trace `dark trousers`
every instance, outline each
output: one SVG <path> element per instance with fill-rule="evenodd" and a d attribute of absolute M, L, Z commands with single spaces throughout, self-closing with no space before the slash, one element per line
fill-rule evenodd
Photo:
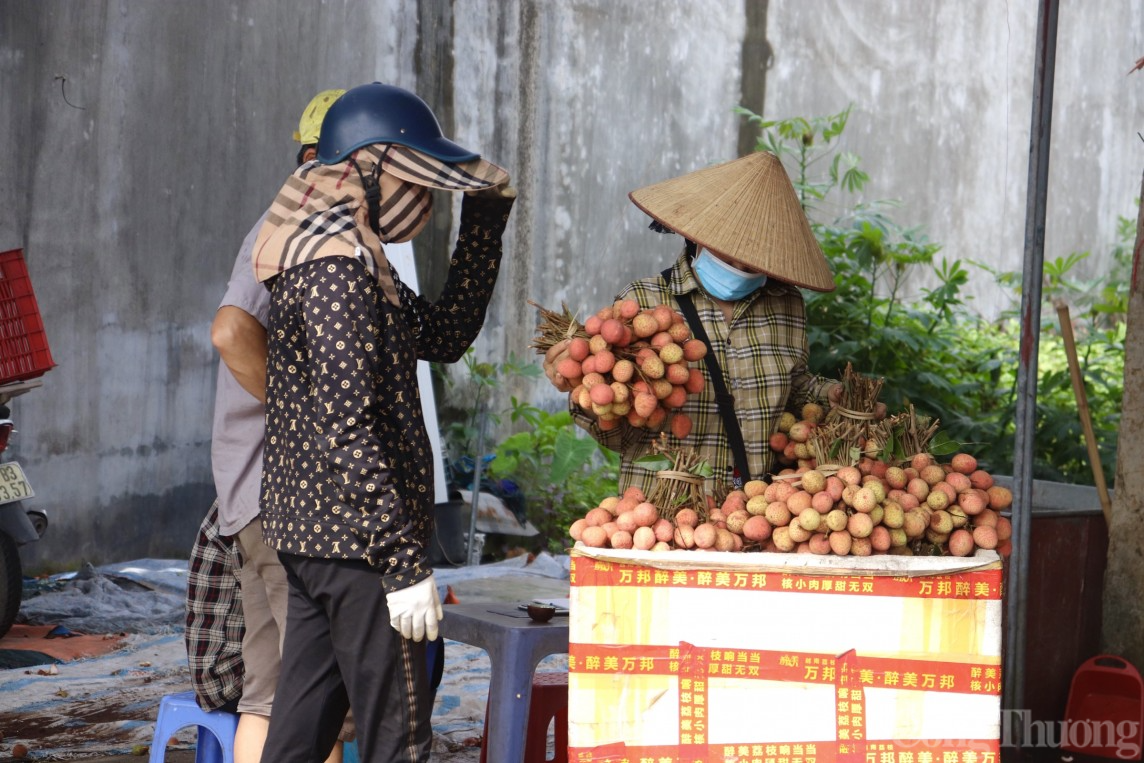
<path fill-rule="evenodd" d="M 390 626 L 386 600 L 377 571 L 364 562 L 310 558 L 281 554 L 289 585 L 289 601 L 281 670 L 266 743 L 261 760 L 265 763 L 318 763 L 329 756 L 348 707 L 353 707 L 361 763 L 422 763 L 430 760 L 432 700 L 426 666 L 425 642 L 409 642 Z"/>

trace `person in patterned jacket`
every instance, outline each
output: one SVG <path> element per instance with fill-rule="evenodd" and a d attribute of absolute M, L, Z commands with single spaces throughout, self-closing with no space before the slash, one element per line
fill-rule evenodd
<path fill-rule="evenodd" d="M 254 273 L 270 290 L 266 436 L 260 504 L 265 542 L 277 550 L 287 572 L 289 602 L 281 674 L 263 760 L 284 763 L 322 760 L 330 750 L 347 707 L 355 716 L 359 754 L 366 763 L 429 760 L 431 739 L 429 682 L 426 674 L 425 639 L 436 639 L 442 611 L 427 552 L 432 537 L 434 461 L 421 410 L 416 373 L 417 361 L 457 362 L 479 333 L 497 279 L 504 233 L 516 193 L 505 171 L 444 137 L 434 114 L 415 93 L 374 82 L 349 90 L 331 106 L 320 131 L 317 162 L 297 169 L 280 191 L 254 244 Z M 432 303 L 406 287 L 385 257 L 384 244 L 409 241 L 423 229 L 431 209 L 431 189 L 465 191 L 457 243 L 441 297 Z"/>

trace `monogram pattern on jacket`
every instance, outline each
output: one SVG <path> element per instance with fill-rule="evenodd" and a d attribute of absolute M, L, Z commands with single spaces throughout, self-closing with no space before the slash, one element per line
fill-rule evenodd
<path fill-rule="evenodd" d="M 460 233 L 442 296 L 432 303 L 412 292 L 394 273 L 401 308 L 389 302 L 363 262 L 351 257 L 322 258 L 292 268 L 273 279 L 270 311 L 266 442 L 260 503 L 266 543 L 281 552 L 320 558 L 364 559 L 378 569 L 387 592 L 407 587 L 429 576 L 426 550 L 433 534 L 433 455 L 423 419 L 416 373 L 418 360 L 456 362 L 480 332 L 499 270 L 502 237 L 512 201 L 464 198 Z"/>

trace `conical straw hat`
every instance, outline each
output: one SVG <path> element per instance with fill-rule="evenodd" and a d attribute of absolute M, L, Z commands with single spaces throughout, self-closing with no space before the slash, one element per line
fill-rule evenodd
<path fill-rule="evenodd" d="M 704 248 L 791 284 L 821 292 L 834 291 L 835 283 L 827 261 L 812 231 L 791 183 L 779 159 L 769 152 L 755 152 L 742 158 L 702 169 L 630 192 L 629 197 L 635 205 L 658 222 Z"/>

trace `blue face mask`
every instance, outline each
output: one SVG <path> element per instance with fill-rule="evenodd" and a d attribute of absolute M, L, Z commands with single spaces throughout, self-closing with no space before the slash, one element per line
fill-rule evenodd
<path fill-rule="evenodd" d="M 767 280 L 766 274 L 753 274 L 742 271 L 714 256 L 704 249 L 693 259 L 692 268 L 706 290 L 715 298 L 726 301 L 736 301 L 745 297 L 763 286 Z"/>

